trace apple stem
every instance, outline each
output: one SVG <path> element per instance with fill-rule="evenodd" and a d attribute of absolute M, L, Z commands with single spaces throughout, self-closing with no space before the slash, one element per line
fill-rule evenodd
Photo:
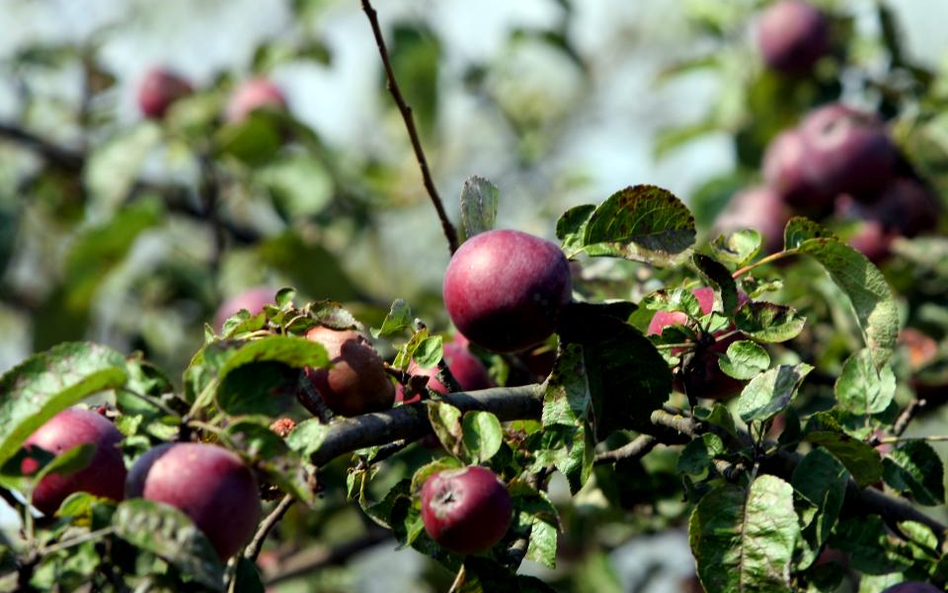
<path fill-rule="evenodd" d="M 448 242 L 451 255 L 457 250 L 459 244 L 457 232 L 447 215 L 440 197 L 434 184 L 414 121 L 411 108 L 405 100 L 399 88 L 389 57 L 376 12 L 369 0 L 362 0 L 362 7 L 368 18 L 386 74 L 388 88 L 402 116 L 422 175 L 424 186 L 436 210 L 441 223 L 443 232 Z"/>

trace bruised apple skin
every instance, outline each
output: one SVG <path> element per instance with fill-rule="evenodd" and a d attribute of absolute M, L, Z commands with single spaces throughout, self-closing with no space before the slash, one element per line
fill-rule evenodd
<path fill-rule="evenodd" d="M 492 383 L 486 368 L 481 361 L 464 346 L 453 342 L 443 344 L 443 358 L 455 380 L 463 391 L 475 391 L 491 387 Z M 447 386 L 437 379 L 438 367 L 421 368 L 412 361 L 407 371 L 413 375 L 423 375 L 429 377 L 427 388 L 442 394 L 449 393 Z M 406 401 L 403 386 L 399 384 L 396 388 L 396 402 L 402 402 L 407 404 L 414 403 L 421 400 L 421 395 L 417 394 Z"/>
<path fill-rule="evenodd" d="M 744 338 L 743 334 L 735 334 L 723 340 L 716 341 L 700 355 L 700 359 L 693 364 L 692 371 L 687 378 L 690 383 L 686 386 L 681 384 L 676 375 L 675 382 L 675 389 L 704 398 L 720 400 L 725 399 L 741 391 L 745 382 L 730 377 L 719 368 L 717 354 L 725 353 L 729 345 Z M 687 315 L 682 312 L 657 311 L 647 327 L 647 335 L 660 335 L 666 326 L 687 323 Z M 699 303 L 702 313 L 706 315 L 712 312 L 714 301 L 714 290 L 709 287 L 700 287 L 692 291 Z M 740 305 L 747 301 L 746 295 L 739 293 Z M 727 332 L 724 330 L 714 335 L 720 335 Z"/>
<path fill-rule="evenodd" d="M 312 368 L 305 369 L 306 374 L 330 410 L 339 415 L 350 416 L 390 409 L 395 401 L 395 388 L 385 371 L 382 359 L 364 335 L 354 330 L 335 330 L 322 326 L 315 326 L 307 332 L 306 339 L 323 344 L 333 365 L 330 369 Z"/>
<path fill-rule="evenodd" d="M 286 110 L 287 102 L 284 94 L 281 88 L 267 78 L 259 77 L 248 80 L 244 83 L 233 93 L 228 102 L 225 112 L 225 119 L 229 122 L 241 122 L 252 112 L 261 108 L 269 108 L 277 110 Z"/>
<path fill-rule="evenodd" d="M 187 80 L 168 70 L 161 68 L 154 68 L 148 72 L 142 81 L 138 91 L 138 100 L 139 108 L 146 117 L 152 119 L 161 119 L 173 103 L 179 99 L 190 94 L 193 89 Z"/>
<path fill-rule="evenodd" d="M 510 230 L 493 230 L 478 234 L 466 241 L 453 256 L 447 268 L 443 283 L 443 297 L 446 309 L 453 323 L 472 343 L 495 352 L 515 352 L 539 343 L 554 333 L 561 312 L 571 298 L 572 286 L 568 261 L 558 245 L 522 232 Z"/>
<path fill-rule="evenodd" d="M 52 515 L 71 493 L 84 492 L 118 501 L 123 500 L 124 486 L 127 473 L 120 448 L 123 436 L 112 422 L 96 412 L 77 407 L 64 410 L 49 420 L 25 441 L 24 446 L 28 451 L 33 447 L 38 447 L 57 455 L 82 444 L 92 444 L 96 446 L 91 460 L 86 467 L 70 474 L 48 474 L 34 488 L 32 501 L 34 506 L 46 515 Z M 32 474 L 39 468 L 35 459 L 25 459 L 21 467 L 23 474 Z"/>
<path fill-rule="evenodd" d="M 942 593 L 941 590 L 930 584 L 916 581 L 910 581 L 891 586 L 882 591 L 882 593 Z"/>
<path fill-rule="evenodd" d="M 133 466 L 126 481 L 125 490 L 127 498 L 142 498 L 170 505 L 185 513 L 207 537 L 222 559 L 231 557 L 246 544 L 255 531 L 261 512 L 258 486 L 253 474 L 236 454 L 215 445 L 200 443 L 175 443 L 161 445 L 150 450 L 140 457 Z"/>
<path fill-rule="evenodd" d="M 227 319 L 242 310 L 246 310 L 252 315 L 256 315 L 263 311 L 264 306 L 275 302 L 276 289 L 261 286 L 249 289 L 225 301 L 221 304 L 216 313 L 214 320 L 215 328 L 219 331 L 222 329 Z"/>
<path fill-rule="evenodd" d="M 830 30 L 827 18 L 820 10 L 807 2 L 800 0 L 782 0 L 767 8 L 761 15 L 757 27 L 757 45 L 765 64 L 770 68 L 787 74 L 796 75 L 808 73 L 819 59 L 826 55 L 830 46 Z"/>
<path fill-rule="evenodd" d="M 433 540 L 446 549 L 461 554 L 473 554 L 489 549 L 502 539 L 510 524 L 512 513 L 512 502 L 506 487 L 492 471 L 478 465 L 454 470 L 445 470 L 429 477 L 422 488 L 421 498 L 423 523 L 426 531 Z"/>

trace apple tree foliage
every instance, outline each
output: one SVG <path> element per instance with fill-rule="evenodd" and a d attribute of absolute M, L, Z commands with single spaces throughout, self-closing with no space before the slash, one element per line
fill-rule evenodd
<path fill-rule="evenodd" d="M 944 465 L 931 436 L 909 426 L 945 402 L 947 241 L 937 233 L 892 242 L 893 257 L 877 265 L 847 242 L 851 220 L 790 216 L 778 248 L 767 252 L 756 229 L 704 234 L 733 191 L 757 181 L 765 143 L 820 103 L 840 99 L 840 69 L 859 65 L 851 21 L 833 12 L 836 47 L 810 76 L 755 70 L 742 74 L 704 121 L 660 135 L 660 154 L 704 133 L 726 131 L 734 136 L 738 169 L 706 184 L 687 204 L 671 191 L 637 180 L 594 203 L 575 206 L 558 216 L 554 235 L 571 264 L 574 291 L 549 340 L 520 353 L 498 354 L 470 344 L 497 387 L 459 393 L 442 358 L 444 343 L 458 340 L 437 297 L 379 303 L 338 259 L 358 241 L 368 241 L 381 211 L 377 186 L 397 171 L 367 164 L 356 170 L 287 110 L 261 110 L 240 121 L 221 121 L 220 113 L 234 81 L 226 78 L 177 100 L 160 121 L 100 123 L 87 103 L 80 114 L 95 142 L 81 151 L 12 128 L 3 133 L 44 162 L 18 182 L 30 208 L 3 210 L 0 220 L 32 238 L 37 219 L 65 231 L 46 246 L 61 256 L 58 273 L 40 299 L 27 291 L 9 295 L 32 313 L 35 353 L 0 377 L 0 495 L 11 515 L 0 534 L 0 590 L 258 591 L 310 573 L 312 586 L 332 590 L 332 565 L 376 543 L 416 549 L 437 564 L 436 585 L 464 592 L 620 590 L 614 575 L 602 567 L 603 551 L 637 534 L 686 529 L 697 580 L 708 593 L 878 591 L 905 580 L 948 586 Z M 77 471 L 90 462 L 88 447 L 37 457 L 38 472 L 23 472 L 24 445 L 31 434 L 61 411 L 79 403 L 96 407 L 120 429 L 127 466 L 162 442 L 207 442 L 232 450 L 252 470 L 260 487 L 264 517 L 246 548 L 224 560 L 184 512 L 145 499 L 115 501 L 75 492 L 49 517 L 30 508 L 31 493 L 44 475 Z M 944 198 L 948 189 L 948 73 L 928 70 L 906 59 L 889 10 L 880 4 L 881 50 L 891 57 L 883 78 L 860 81 L 874 96 L 905 166 Z M 502 479 L 513 501 L 513 519 L 502 540 L 486 552 L 463 556 L 439 547 L 424 530 L 419 494 L 428 476 L 465 465 L 484 465 Z M 317 325 L 371 334 L 391 380 L 423 396 L 420 401 L 344 418 L 330 413 L 304 370 L 333 366 L 324 346 L 304 338 Z M 422 26 L 397 26 L 391 36 L 390 59 L 417 111 L 416 142 L 433 136 L 440 54 L 434 36 Z M 714 9 L 699 1 L 691 16 L 723 50 L 668 68 L 663 81 L 696 69 L 729 69 L 741 56 L 728 34 L 752 15 L 749 9 Z M 260 312 L 239 311 L 217 328 L 209 322 L 219 295 L 216 277 L 252 275 L 271 269 L 284 287 Z M 497 214 L 504 189 L 476 175 L 461 187 L 458 235 L 465 239 L 504 225 Z M 111 84 L 89 46 L 70 51 L 36 47 L 5 66 L 18 74 L 72 60 L 81 63 L 91 97 Z M 111 282 L 136 301 L 108 325 L 120 338 L 83 341 L 103 285 Z M 196 179 L 179 185 L 142 174 L 143 163 L 158 147 L 196 162 Z M 324 47 L 283 40 L 262 46 L 254 59 L 259 73 L 284 59 L 330 60 Z M 188 234 L 206 233 L 206 249 L 149 260 L 137 249 L 157 232 L 191 250 Z M 732 396 L 711 401 L 701 392 L 708 373 L 720 373 L 743 384 Z M 524 137 L 522 159 L 529 162 L 530 142 L 551 132 L 535 120 L 507 116 Z M 408 370 L 437 367 L 448 393 L 431 391 Z M 657 311 L 678 313 L 685 322 L 647 336 L 649 321 Z M 517 572 L 526 560 L 560 571 L 544 579 Z M 707 312 L 691 290 L 702 285 L 713 289 L 714 306 Z M 578 60 L 562 30 L 543 39 Z M 715 341 L 737 337 L 725 350 L 713 350 Z M 14 251 L 3 243 L 4 266 Z M 297 2 L 301 14 L 318 9 Z"/>

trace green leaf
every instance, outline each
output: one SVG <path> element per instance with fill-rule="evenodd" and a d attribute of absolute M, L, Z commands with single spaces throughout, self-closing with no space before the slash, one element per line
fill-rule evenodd
<path fill-rule="evenodd" d="M 785 227 L 784 235 L 785 241 L 785 250 L 797 249 L 804 242 L 811 239 L 817 239 L 821 238 L 830 239 L 836 239 L 835 235 L 830 231 L 819 224 L 804 217 L 794 217 L 790 219 Z"/>
<path fill-rule="evenodd" d="M 462 188 L 460 197 L 461 213 L 461 223 L 466 238 L 470 238 L 479 233 L 493 229 L 496 217 L 499 195 L 498 188 L 488 180 L 477 176 L 472 176 L 465 181 Z"/>
<path fill-rule="evenodd" d="M 699 301 L 692 291 L 684 288 L 676 288 L 671 291 L 661 290 L 648 294 L 642 301 L 642 305 L 647 309 L 673 312 L 678 311 L 682 312 L 694 319 L 700 319 L 704 314 Z"/>
<path fill-rule="evenodd" d="M 569 209 L 559 218 L 556 228 L 556 234 L 561 243 L 562 248 L 570 259 L 583 251 L 586 226 L 591 216 L 596 209 L 595 205 L 581 205 Z"/>
<path fill-rule="evenodd" d="M 841 433 L 824 430 L 819 430 L 809 433 L 803 439 L 816 445 L 824 447 L 842 462 L 860 487 L 864 487 L 879 481 L 882 477 L 882 463 L 878 453 L 874 448 L 863 442 Z"/>
<path fill-rule="evenodd" d="M 733 437 L 737 438 L 737 432 L 733 417 L 725 405 L 716 402 L 711 409 L 699 407 L 695 408 L 695 417 L 703 422 L 709 423 L 722 429 Z"/>
<path fill-rule="evenodd" d="M 440 440 L 446 451 L 456 456 L 463 455 L 463 431 L 461 423 L 461 412 L 457 407 L 441 401 L 426 401 L 425 404 L 427 409 L 428 417 L 435 434 Z"/>
<path fill-rule="evenodd" d="M 586 379 L 581 346 L 574 344 L 569 344 L 557 360 L 546 387 L 541 420 L 544 427 L 560 424 L 567 425 L 582 425 L 587 421 L 591 406 L 591 397 Z"/>
<path fill-rule="evenodd" d="M 245 557 L 240 557 L 236 569 L 233 593 L 266 593 L 259 570 L 255 562 Z"/>
<path fill-rule="evenodd" d="M 420 368 L 431 368 L 437 366 L 442 359 L 443 353 L 443 340 L 442 336 L 430 336 L 418 343 L 417 348 L 414 350 L 412 358 Z"/>
<path fill-rule="evenodd" d="M 726 235 L 720 235 L 712 241 L 710 246 L 718 258 L 738 266 L 746 265 L 760 250 L 762 242 L 762 237 L 758 231 L 750 229 L 736 231 Z"/>
<path fill-rule="evenodd" d="M 689 524 L 689 539 L 701 582 L 708 593 L 731 593 L 735 591 L 769 593 L 793 592 L 790 570 L 796 541 L 800 534 L 797 516 L 793 504 L 793 489 L 789 484 L 772 475 L 762 475 L 753 481 L 747 490 L 729 485 L 716 488 L 704 496 L 693 511 Z"/>
<path fill-rule="evenodd" d="M 329 432 L 329 425 L 321 423 L 317 418 L 312 418 L 299 422 L 286 438 L 286 443 L 290 448 L 298 453 L 305 458 L 309 458 L 316 453 Z"/>
<path fill-rule="evenodd" d="M 804 363 L 794 365 L 781 365 L 762 373 L 753 379 L 745 386 L 737 403 L 737 412 L 745 422 L 769 420 L 784 410 L 792 403 L 803 380 L 813 367 Z"/>
<path fill-rule="evenodd" d="M 472 411 L 464 414 L 462 422 L 463 436 L 463 442 L 471 459 L 478 463 L 483 464 L 492 458 L 500 449 L 503 442 L 503 429 L 500 422 L 493 413 L 481 411 Z"/>
<path fill-rule="evenodd" d="M 770 365 L 770 357 L 766 350 L 752 341 L 742 340 L 733 343 L 728 346 L 725 358 L 719 358 L 718 362 L 721 370 L 733 378 L 741 380 L 748 380 L 767 369 Z"/>
<path fill-rule="evenodd" d="M 120 503 L 113 517 L 113 526 L 118 536 L 139 548 L 154 553 L 203 585 L 214 591 L 223 591 L 223 567 L 218 555 L 207 538 L 184 513 L 170 506 L 143 499 L 132 499 Z"/>
<path fill-rule="evenodd" d="M 380 337 L 390 337 L 406 330 L 411 330 L 413 326 L 413 318 L 411 309 L 407 302 L 402 299 L 396 299 L 392 304 L 389 312 L 384 319 L 381 327 L 377 329 L 371 329 L 371 335 L 377 339 Z"/>
<path fill-rule="evenodd" d="M 725 454 L 725 446 L 720 437 L 711 433 L 706 433 L 688 443 L 684 448 L 679 456 L 677 468 L 679 472 L 697 475 L 702 474 L 707 468 L 712 459 Z"/>
<path fill-rule="evenodd" d="M 558 536 L 556 526 L 537 518 L 533 518 L 529 542 L 526 555 L 526 559 L 542 564 L 549 568 L 556 568 L 556 561 L 557 542 Z"/>
<path fill-rule="evenodd" d="M 694 217 L 685 205 L 675 196 L 666 190 L 651 185 L 639 185 L 623 189 L 611 196 L 593 212 L 586 224 L 583 248 L 589 256 L 612 256 L 659 265 L 667 265 L 681 261 L 694 243 L 696 234 Z"/>
<path fill-rule="evenodd" d="M 731 274 L 723 264 L 708 256 L 696 253 L 693 257 L 693 262 L 700 273 L 706 284 L 716 288 L 716 292 L 720 294 L 724 313 L 729 316 L 732 312 L 737 310 L 739 303 L 736 283 Z"/>
<path fill-rule="evenodd" d="M 268 162 L 276 156 L 282 144 L 281 133 L 281 125 L 284 118 L 279 114 L 269 112 L 265 110 L 256 110 L 241 121 L 228 123 L 218 129 L 214 143 L 218 149 L 219 155 L 233 157 L 251 165 L 261 165 Z"/>
<path fill-rule="evenodd" d="M 799 493 L 818 509 L 818 515 L 815 523 L 811 524 L 813 537 L 812 548 L 818 549 L 827 541 L 837 521 L 844 502 L 849 475 L 848 471 L 834 456 L 824 449 L 816 448 L 808 453 L 795 468 L 792 478 L 792 484 Z"/>
<path fill-rule="evenodd" d="M 313 217 L 321 213 L 332 201 L 334 190 L 333 175 L 322 162 L 313 155 L 305 152 L 285 156 L 255 171 L 254 179 L 269 190 L 277 207 L 288 220 L 299 220 Z"/>
<path fill-rule="evenodd" d="M 893 400 L 896 388 L 896 379 L 888 364 L 878 371 L 873 363 L 871 350 L 863 349 L 849 357 L 843 365 L 841 373 L 835 385 L 835 393 L 841 409 L 856 414 L 877 414 L 886 410 Z"/>
<path fill-rule="evenodd" d="M 67 475 L 78 471 L 86 467 L 91 462 L 96 450 L 96 445 L 92 442 L 78 445 L 58 454 L 37 473 L 34 478 L 37 483 L 48 475 L 52 474 Z"/>
<path fill-rule="evenodd" d="M 945 503 L 944 468 L 939 456 L 929 444 L 921 440 L 912 440 L 902 444 L 890 452 L 883 461 L 883 476 L 886 484 L 901 493 L 910 495 L 919 504 L 927 506 L 941 505 Z"/>
<path fill-rule="evenodd" d="M 890 541 L 882 519 L 877 515 L 869 515 L 840 521 L 830 541 L 832 547 L 850 553 L 850 564 L 853 569 L 866 574 L 879 575 L 904 571 L 912 565 L 912 561 L 901 554 Z"/>
<path fill-rule="evenodd" d="M 849 298 L 863 333 L 866 344 L 872 351 L 872 359 L 876 368 L 881 368 L 889 359 L 895 347 L 899 326 L 898 310 L 893 294 L 882 273 L 862 254 L 850 247 L 831 239 L 808 239 L 799 246 L 799 250 L 812 256 L 824 267 L 834 281 Z"/>
<path fill-rule="evenodd" d="M 0 405 L 0 466 L 12 457 L 28 437 L 53 416 L 94 393 L 123 386 L 127 378 L 124 357 L 110 348 L 96 344 L 77 342 L 60 344 L 47 351 L 32 356 L 0 378 L 0 393 L 3 399 Z"/>
<path fill-rule="evenodd" d="M 734 316 L 735 325 L 746 335 L 760 342 L 773 343 L 785 342 L 798 336 L 804 327 L 807 319 L 791 307 L 763 301 L 750 301 L 741 306 Z"/>
<path fill-rule="evenodd" d="M 277 388 L 287 387 L 295 391 L 297 373 L 288 370 L 308 367 L 325 368 L 331 364 L 323 344 L 299 337 L 276 335 L 244 343 L 242 347 L 230 351 L 218 373 L 219 382 L 215 400 L 222 411 L 234 415 L 253 413 L 275 414 L 280 412 L 279 403 L 273 396 L 286 395 Z M 208 346 L 205 354 L 206 358 L 218 346 L 216 342 Z"/>
<path fill-rule="evenodd" d="M 288 231 L 278 235 L 269 237 L 255 245 L 253 249 L 265 265 L 271 266 L 285 275 L 289 283 L 305 294 L 317 296 L 322 299 L 334 299 L 338 301 L 350 301 L 360 297 L 361 290 L 341 265 L 339 256 L 308 237 L 304 238 L 295 232 Z M 331 311 L 325 305 L 334 305 L 337 310 L 342 306 L 330 301 L 319 301 L 327 314 Z M 338 329 L 347 329 L 326 321 L 325 325 Z"/>

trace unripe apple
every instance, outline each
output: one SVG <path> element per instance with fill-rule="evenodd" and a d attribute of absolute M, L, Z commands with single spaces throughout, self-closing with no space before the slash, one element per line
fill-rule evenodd
<path fill-rule="evenodd" d="M 941 593 L 941 590 L 930 584 L 916 581 L 909 581 L 891 586 L 885 589 L 882 593 Z"/>
<path fill-rule="evenodd" d="M 675 389 L 704 398 L 715 399 L 724 399 L 733 395 L 743 388 L 744 382 L 733 378 L 722 371 L 718 363 L 718 354 L 726 353 L 728 347 L 735 342 L 746 338 L 738 333 L 724 339 L 716 341 L 704 350 L 692 364 L 690 373 L 686 375 L 687 385 L 682 385 L 676 374 Z M 665 326 L 687 324 L 688 318 L 684 312 L 657 311 L 648 325 L 647 335 L 660 335 Z M 713 311 L 714 291 L 709 287 L 700 287 L 692 291 L 698 302 L 702 312 L 705 316 Z M 739 292 L 739 306 L 749 300 L 745 294 Z M 715 337 L 731 332 L 730 330 L 724 330 L 714 333 Z"/>
<path fill-rule="evenodd" d="M 395 397 L 395 389 L 384 369 L 383 360 L 364 335 L 354 330 L 335 330 L 318 325 L 307 332 L 306 339 L 323 344 L 333 365 L 330 369 L 308 368 L 304 371 L 326 404 L 336 415 L 351 416 L 388 409 L 392 407 Z"/>
<path fill-rule="evenodd" d="M 765 64 L 772 69 L 789 74 L 804 74 L 810 71 L 816 62 L 828 52 L 830 45 L 830 35 L 829 24 L 825 16 L 820 10 L 808 3 L 801 0 L 782 0 L 771 5 L 761 14 L 757 28 L 757 44 Z"/>
<path fill-rule="evenodd" d="M 123 498 L 124 485 L 127 473 L 120 448 L 123 437 L 113 423 L 94 411 L 76 407 L 63 410 L 44 424 L 23 443 L 27 450 L 38 447 L 57 455 L 77 446 L 85 444 L 94 444 L 95 450 L 91 460 L 87 466 L 71 474 L 48 474 L 35 487 L 32 501 L 35 507 L 47 515 L 53 514 L 70 494 L 77 492 L 85 492 L 119 501 Z M 25 474 L 31 474 L 38 470 L 38 463 L 32 459 L 25 459 L 20 470 Z"/>
<path fill-rule="evenodd" d="M 773 253 L 782 249 L 784 229 L 791 216 L 790 210 L 776 191 L 766 187 L 756 187 L 741 191 L 732 197 L 726 209 L 720 213 L 714 225 L 717 232 L 727 233 L 745 229 L 752 229 L 761 233 L 763 249 L 768 253 Z"/>
<path fill-rule="evenodd" d="M 502 539 L 510 524 L 512 513 L 512 502 L 506 487 L 492 471 L 478 465 L 459 469 L 442 471 L 429 477 L 422 488 L 421 499 L 423 524 L 428 535 L 441 546 L 451 551 L 462 554 L 473 554 L 489 549 Z"/>
<path fill-rule="evenodd" d="M 560 313 L 570 300 L 572 288 L 569 264 L 561 249 L 556 244 L 522 232 L 510 230 L 493 230 L 478 234 L 466 241 L 453 256 L 447 268 L 443 283 L 443 297 L 446 309 L 453 323 L 471 342 L 491 351 L 506 352 L 521 350 L 545 340 L 555 331 Z"/>
<path fill-rule="evenodd" d="M 770 142 L 763 156 L 763 174 L 767 185 L 778 193 L 788 205 L 814 215 L 821 215 L 827 212 L 832 206 L 835 194 L 830 193 L 815 184 L 808 173 L 807 156 L 807 148 L 802 134 L 796 129 L 789 129 L 780 133 Z"/>
<path fill-rule="evenodd" d="M 220 331 L 227 319 L 242 310 L 246 310 L 252 315 L 256 315 L 262 312 L 265 305 L 271 304 L 275 304 L 275 298 L 276 290 L 266 287 L 261 286 L 251 288 L 224 301 L 218 309 L 215 315 L 215 328 Z"/>
<path fill-rule="evenodd" d="M 231 96 L 228 102 L 225 113 L 225 119 L 230 122 L 239 122 L 243 120 L 252 112 L 261 108 L 268 108 L 278 110 L 284 110 L 288 107 L 285 95 L 279 87 L 269 79 L 262 77 L 257 77 L 244 82 Z"/>
<path fill-rule="evenodd" d="M 461 344 L 448 342 L 443 345 L 443 358 L 453 376 L 462 390 L 467 391 L 473 391 L 490 388 L 492 384 L 486 368 L 480 360 Z M 412 360 L 407 371 L 411 374 L 429 376 L 427 388 L 445 395 L 449 390 L 442 382 L 437 379 L 438 367 L 421 368 Z M 399 384 L 396 388 L 396 401 L 408 404 L 420 401 L 421 396 L 417 394 L 407 400 L 404 399 L 404 387 Z"/>
<path fill-rule="evenodd" d="M 202 443 L 171 443 L 153 448 L 140 457 L 133 466 L 126 482 L 126 495 L 130 498 L 142 498 L 170 505 L 185 513 L 207 537 L 222 559 L 228 559 L 244 546 L 253 534 L 260 519 L 260 495 L 255 477 L 237 455 L 219 446 Z"/>
<path fill-rule="evenodd" d="M 847 193 L 858 199 L 875 196 L 880 188 L 886 185 L 893 176 L 896 162 L 897 152 L 880 119 L 874 114 L 858 110 L 839 103 L 824 106 L 809 113 L 802 121 L 799 128 L 804 144 L 804 171 L 811 183 L 829 195 Z"/>
<path fill-rule="evenodd" d="M 173 102 L 192 93 L 192 87 L 186 80 L 174 73 L 161 68 L 154 68 L 148 72 L 142 81 L 138 91 L 138 99 L 139 107 L 144 115 L 149 118 L 158 119 L 163 117 Z"/>

